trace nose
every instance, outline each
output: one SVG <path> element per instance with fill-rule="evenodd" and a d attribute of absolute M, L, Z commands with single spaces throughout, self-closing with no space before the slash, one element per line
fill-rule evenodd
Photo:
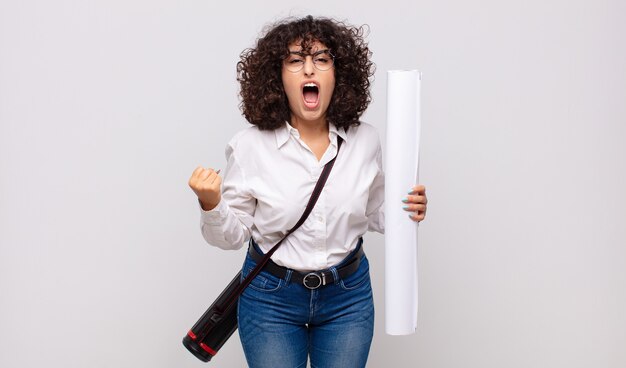
<path fill-rule="evenodd" d="M 308 54 L 305 58 L 304 64 L 303 68 L 305 75 L 311 75 L 313 74 L 315 69 L 313 61 L 313 57 L 309 55 Z"/>

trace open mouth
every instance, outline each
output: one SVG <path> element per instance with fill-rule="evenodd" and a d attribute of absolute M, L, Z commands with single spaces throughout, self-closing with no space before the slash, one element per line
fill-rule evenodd
<path fill-rule="evenodd" d="M 309 108 L 313 108 L 317 107 L 319 100 L 319 88 L 316 84 L 312 83 L 306 83 L 303 87 L 303 97 L 305 105 Z"/>

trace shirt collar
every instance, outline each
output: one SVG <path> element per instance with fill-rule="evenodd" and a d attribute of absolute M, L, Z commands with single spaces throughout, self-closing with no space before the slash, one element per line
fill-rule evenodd
<path fill-rule="evenodd" d="M 290 135 L 294 135 L 299 137 L 298 129 L 293 128 L 289 123 L 285 121 L 285 125 L 275 130 L 275 133 L 277 148 L 281 148 L 288 140 Z M 345 129 L 337 129 L 334 124 L 330 123 L 329 126 L 329 137 L 331 138 L 331 142 L 335 143 L 337 139 L 332 139 L 333 136 L 340 136 L 345 142 L 347 139 L 347 133 Z"/>
<path fill-rule="evenodd" d="M 282 147 L 288 140 L 290 135 L 291 134 L 289 129 L 295 129 L 292 127 L 285 121 L 285 124 L 281 127 L 275 130 L 275 134 L 277 147 L 278 148 Z"/>
<path fill-rule="evenodd" d="M 347 135 L 348 137 L 346 130 L 343 128 L 339 129 L 338 130 L 334 124 L 330 123 L 329 126 L 329 135 L 331 138 L 333 134 L 334 135 L 341 137 L 345 142 L 347 139 Z"/>

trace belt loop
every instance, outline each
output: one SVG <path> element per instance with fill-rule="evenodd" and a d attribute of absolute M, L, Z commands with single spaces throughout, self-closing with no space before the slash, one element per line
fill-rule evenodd
<path fill-rule="evenodd" d="M 336 267 L 333 266 L 329 268 L 329 269 L 333 275 L 335 285 L 339 284 L 340 279 L 337 271 Z"/>
<path fill-rule="evenodd" d="M 261 249 L 259 245 L 255 242 L 253 238 L 251 236 L 250 241 L 251 246 L 257 251 L 258 255 L 259 253 L 262 257 L 265 254 Z"/>
<path fill-rule="evenodd" d="M 292 273 L 293 275 L 293 271 L 292 269 L 288 269 L 284 279 L 286 283 L 286 286 L 289 286 L 290 284 Z"/>

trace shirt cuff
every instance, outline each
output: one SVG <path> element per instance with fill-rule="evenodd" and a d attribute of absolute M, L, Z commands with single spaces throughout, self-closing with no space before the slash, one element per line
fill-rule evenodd
<path fill-rule="evenodd" d="M 224 220 L 227 216 L 228 211 L 228 207 L 224 201 L 225 200 L 220 200 L 217 206 L 212 209 L 208 211 L 203 210 L 199 202 L 199 206 L 201 213 L 201 218 L 202 222 L 211 225 L 220 225 L 224 223 Z"/>

